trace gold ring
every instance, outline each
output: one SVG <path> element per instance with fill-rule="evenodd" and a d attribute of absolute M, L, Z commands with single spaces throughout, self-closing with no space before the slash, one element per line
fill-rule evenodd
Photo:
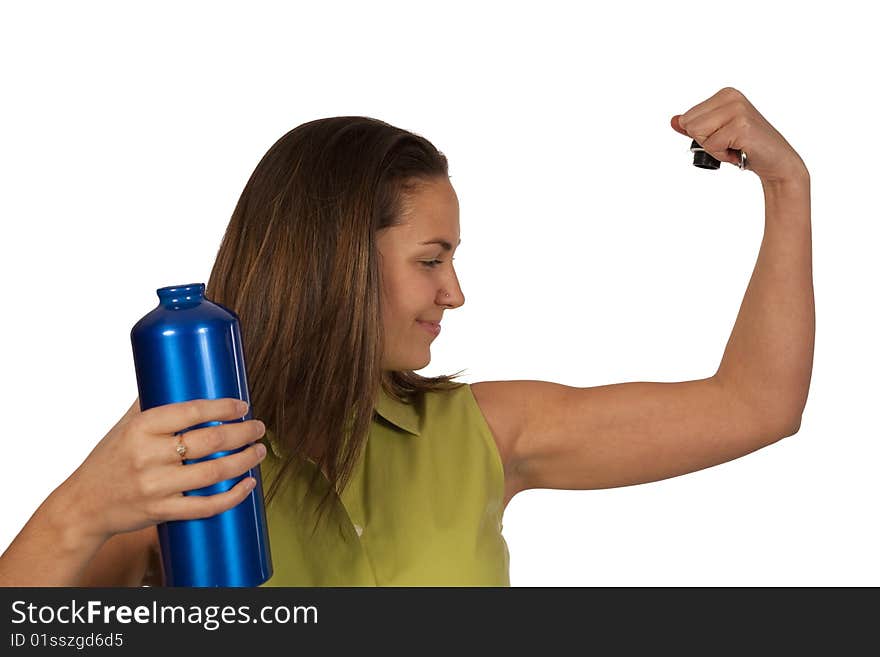
<path fill-rule="evenodd" d="M 187 447 L 183 442 L 183 433 L 177 437 L 176 451 L 183 464 L 187 451 Z"/>

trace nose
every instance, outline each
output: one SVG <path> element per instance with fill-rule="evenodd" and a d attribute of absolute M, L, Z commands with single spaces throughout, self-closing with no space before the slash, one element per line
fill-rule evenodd
<path fill-rule="evenodd" d="M 464 304 L 465 298 L 462 291 L 456 274 L 453 271 L 445 285 L 441 286 L 437 294 L 437 301 L 438 305 L 445 306 L 452 308 L 458 308 Z"/>

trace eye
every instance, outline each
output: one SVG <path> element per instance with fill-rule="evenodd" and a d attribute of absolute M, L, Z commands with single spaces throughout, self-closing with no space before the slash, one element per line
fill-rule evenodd
<path fill-rule="evenodd" d="M 423 265 L 429 268 L 434 268 L 445 261 L 441 260 L 433 259 L 435 260 L 425 261 L 420 261 Z M 452 258 L 453 262 L 456 258 Z"/>

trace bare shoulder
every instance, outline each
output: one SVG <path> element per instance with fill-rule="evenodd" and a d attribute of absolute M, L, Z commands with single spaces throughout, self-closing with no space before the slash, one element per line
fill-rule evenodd
<path fill-rule="evenodd" d="M 528 412 L 527 406 L 534 397 L 545 392 L 544 387 L 557 384 L 539 381 L 515 380 L 517 381 L 485 381 L 469 384 L 474 396 L 496 439 L 505 467 L 510 463 L 515 452 L 515 443 L 525 424 Z"/>

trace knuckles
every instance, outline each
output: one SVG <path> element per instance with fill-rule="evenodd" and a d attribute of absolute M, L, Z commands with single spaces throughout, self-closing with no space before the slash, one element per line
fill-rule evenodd
<path fill-rule="evenodd" d="M 205 481 L 204 486 L 213 484 L 223 480 L 226 478 L 225 469 L 219 459 L 214 459 L 204 462 L 205 468 Z"/>
<path fill-rule="evenodd" d="M 719 91 L 719 93 L 731 98 L 744 98 L 744 95 L 738 90 L 730 86 L 726 86 Z"/>
<path fill-rule="evenodd" d="M 126 436 L 132 434 L 139 435 L 147 432 L 146 422 L 145 422 L 143 412 L 130 418 L 123 426 L 123 432 Z"/>
<path fill-rule="evenodd" d="M 220 425 L 209 428 L 205 433 L 207 453 L 210 454 L 221 450 L 225 443 L 223 432 Z"/>
<path fill-rule="evenodd" d="M 201 415 L 200 409 L 202 402 L 201 400 L 193 400 L 185 405 L 185 413 L 187 425 L 188 428 L 200 423 Z"/>
<path fill-rule="evenodd" d="M 156 486 L 152 480 L 141 472 L 139 475 L 134 477 L 134 488 L 140 497 L 150 499 L 156 494 Z"/>
<path fill-rule="evenodd" d="M 150 461 L 149 457 L 145 454 L 144 450 L 138 449 L 133 452 L 130 462 L 131 467 L 135 473 L 140 474 L 144 473 L 147 469 L 149 467 Z"/>

